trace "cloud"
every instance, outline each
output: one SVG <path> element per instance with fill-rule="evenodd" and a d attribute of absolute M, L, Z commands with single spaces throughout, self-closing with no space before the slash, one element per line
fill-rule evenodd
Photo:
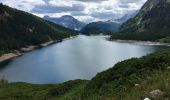
<path fill-rule="evenodd" d="M 74 11 L 69 13 L 71 14 L 69 15 L 76 16 L 86 16 L 89 15 L 83 12 L 80 12 Z"/>
<path fill-rule="evenodd" d="M 129 5 L 125 4 L 120 4 L 119 7 L 122 8 L 129 8 Z"/>
<path fill-rule="evenodd" d="M 120 3 L 134 3 L 141 2 L 143 0 L 119 0 Z"/>
<path fill-rule="evenodd" d="M 88 2 L 99 2 L 108 1 L 110 0 L 73 0 L 75 1 Z"/>
<path fill-rule="evenodd" d="M 64 15 L 67 14 L 77 18 L 82 21 L 97 21 L 101 20 L 102 21 L 107 20 L 120 18 L 124 15 L 128 13 L 130 13 L 140 9 L 142 5 L 147 1 L 145 0 L 0 0 L 0 2 L 2 2 L 5 4 L 15 8 L 29 12 L 39 16 L 42 17 L 45 15 L 47 15 L 55 17 L 59 17 Z"/>
<path fill-rule="evenodd" d="M 70 12 L 75 11 L 82 11 L 86 8 L 84 6 L 79 4 L 78 6 L 78 4 L 74 4 L 70 6 L 57 6 L 49 4 L 44 4 L 46 5 L 38 5 L 34 7 L 31 11 L 31 12 L 36 13 L 57 13 L 68 12 L 72 11 Z"/>
<path fill-rule="evenodd" d="M 52 0 L 41 0 L 43 1 L 47 4 L 50 4 L 48 3 Z"/>
<path fill-rule="evenodd" d="M 90 14 L 91 16 L 95 18 L 102 19 L 106 20 L 111 19 L 117 16 L 121 16 L 119 14 L 111 12 L 94 12 Z"/>

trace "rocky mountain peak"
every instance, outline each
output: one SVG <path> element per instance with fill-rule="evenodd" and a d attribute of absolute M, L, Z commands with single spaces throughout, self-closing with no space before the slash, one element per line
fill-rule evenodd
<path fill-rule="evenodd" d="M 63 16 L 62 16 L 58 18 L 56 17 L 44 16 L 44 19 L 52 22 L 63 26 L 74 30 L 78 30 L 82 29 L 85 25 L 85 23 L 84 23 L 69 15 L 65 15 Z"/>

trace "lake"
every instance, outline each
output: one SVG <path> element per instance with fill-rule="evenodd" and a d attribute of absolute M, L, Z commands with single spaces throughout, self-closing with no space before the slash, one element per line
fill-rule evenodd
<path fill-rule="evenodd" d="M 98 73 L 111 67 L 116 63 L 123 60 L 134 57 L 140 57 L 153 52 L 157 51 L 161 49 L 168 48 L 165 46 L 160 46 L 142 45 L 131 43 L 123 43 L 119 42 L 107 41 L 106 38 L 108 36 L 88 36 L 80 35 L 75 38 L 58 43 L 39 49 L 26 53 L 23 55 L 19 57 L 15 58 L 8 64 L 2 67 L 0 71 L 0 77 L 4 76 L 5 78 L 11 82 L 26 82 L 39 84 L 43 84 L 52 83 L 50 84 L 64 82 L 69 80 L 80 79 L 90 79 L 96 75 Z"/>

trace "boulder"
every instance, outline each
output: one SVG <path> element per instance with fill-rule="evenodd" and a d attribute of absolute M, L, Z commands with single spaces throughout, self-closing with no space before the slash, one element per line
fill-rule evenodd
<path fill-rule="evenodd" d="M 159 97 L 163 96 L 164 93 L 160 90 L 159 89 L 155 89 L 157 90 L 152 90 L 154 91 L 150 92 L 151 97 L 154 98 L 161 98 Z"/>
<path fill-rule="evenodd" d="M 143 100 L 150 100 L 152 99 L 146 98 Z"/>

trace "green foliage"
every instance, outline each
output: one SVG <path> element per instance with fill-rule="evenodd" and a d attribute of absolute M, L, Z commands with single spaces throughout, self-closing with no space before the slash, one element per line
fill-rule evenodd
<path fill-rule="evenodd" d="M 62 84 L 54 85 L 39 85 L 24 83 L 14 83 L 4 84 L 2 87 L 0 84 L 0 100 L 56 100 L 64 98 L 63 96 L 62 98 L 59 96 L 67 95 L 68 92 L 72 92 L 76 90 L 73 88 L 80 88 L 78 87 L 82 85 L 87 82 L 83 80 L 76 80 L 74 81 L 70 81 Z M 68 95 L 70 95 L 69 93 Z"/>
<path fill-rule="evenodd" d="M 0 56 L 8 52 L 6 51 L 0 51 Z"/>
<path fill-rule="evenodd" d="M 96 28 L 92 28 L 94 27 L 90 28 L 86 28 L 82 33 L 86 35 L 96 35 L 103 34 L 106 35 L 114 33 L 112 32 L 106 31 Z"/>
<path fill-rule="evenodd" d="M 22 83 L 8 83 L 10 84 L 6 84 L 0 87 L 0 100 L 44 100 L 49 97 L 48 96 L 48 94 L 47 96 L 49 89 L 50 89 L 56 86 L 54 85 L 37 85 Z"/>
<path fill-rule="evenodd" d="M 109 38 L 112 40 L 116 39 L 127 40 L 133 40 L 148 41 L 159 41 L 161 39 L 166 37 L 167 35 L 168 37 L 168 32 L 167 34 L 162 32 L 163 33 L 157 33 L 153 32 L 149 31 L 151 32 L 147 32 L 133 33 L 116 33 Z"/>
<path fill-rule="evenodd" d="M 101 98 L 104 97 L 108 97 L 112 98 L 113 97 L 117 100 L 124 100 L 123 97 L 125 97 L 126 93 L 133 87 L 136 85 L 134 84 L 139 84 L 148 79 L 154 74 L 159 72 L 163 73 L 170 65 L 170 50 L 165 50 L 167 51 L 162 51 L 137 59 L 139 58 L 135 58 L 131 59 L 118 63 L 112 68 L 103 72 L 100 73 L 90 81 L 89 82 L 86 86 L 83 93 L 82 92 L 83 98 L 87 98 L 95 96 L 94 95 Z"/>
<path fill-rule="evenodd" d="M 1 79 L 0 77 L 0 86 L 1 86 L 8 83 L 9 82 L 5 79 L 4 75 Z"/>
<path fill-rule="evenodd" d="M 9 7 L 4 5 L 0 4 L 0 51 L 7 51 L 21 48 L 22 47 L 29 45 L 38 45 L 45 42 L 52 40 L 60 40 L 64 38 L 71 36 L 69 35 L 74 35 L 78 34 L 78 33 L 72 30 L 62 27 L 58 25 L 55 25 L 44 20 L 31 14 L 15 9 Z"/>
<path fill-rule="evenodd" d="M 126 98 L 128 100 L 139 100 L 143 99 L 147 97 L 152 98 L 150 99 L 153 100 L 167 100 L 165 99 L 170 98 L 170 84 L 169 86 L 170 80 L 170 71 L 168 68 L 164 73 L 160 72 L 158 72 L 153 75 L 149 79 L 145 80 L 137 86 L 132 87 L 126 94 L 127 95 L 123 98 Z M 152 97 L 151 97 L 150 92 L 154 90 L 155 90 L 157 89 L 161 90 L 164 94 L 156 99 Z"/>
<path fill-rule="evenodd" d="M 167 37 L 163 38 L 158 40 L 158 41 L 164 43 L 170 43 L 170 37 Z"/>
<path fill-rule="evenodd" d="M 74 88 L 75 88 L 85 82 L 87 81 L 77 80 L 73 80 L 75 81 L 69 81 L 62 84 L 57 85 L 57 86 L 49 91 L 49 95 L 52 96 L 61 96 L 67 93 L 73 89 Z"/>
<path fill-rule="evenodd" d="M 98 34 L 97 35 L 102 33 L 103 34 L 107 35 L 110 34 L 108 35 L 112 34 L 117 31 L 120 25 L 116 23 L 110 22 L 103 22 L 99 21 L 101 22 L 94 22 L 86 25 L 81 31 L 81 33 L 85 34 L 86 35 L 96 34 L 94 35 Z"/>

